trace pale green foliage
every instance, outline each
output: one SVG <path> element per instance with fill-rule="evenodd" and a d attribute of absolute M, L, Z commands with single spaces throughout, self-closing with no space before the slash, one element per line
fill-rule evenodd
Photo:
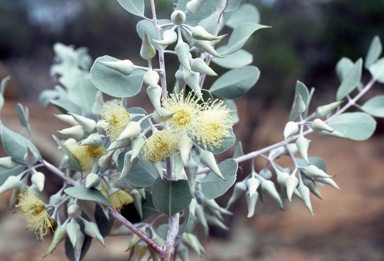
<path fill-rule="evenodd" d="M 54 89 L 44 91 L 40 97 L 41 104 L 54 104 L 62 113 L 58 118 L 69 124 L 68 128 L 59 131 L 65 138 L 54 138 L 65 156 L 61 167 L 55 167 L 44 159 L 30 139 L 31 132 L 28 109 L 19 104 L 16 110 L 25 136 L 9 129 L 0 122 L 0 130 L 3 147 L 9 156 L 0 159 L 0 192 L 13 190 L 15 195 L 22 190 L 42 191 L 47 177 L 36 169 L 44 166 L 63 181 L 63 187 L 54 194 L 46 205 L 47 214 L 59 224 L 47 253 L 51 253 L 64 238 L 67 257 L 72 260 L 79 260 L 86 255 L 93 238 L 104 244 L 104 237 L 112 233 L 117 236 L 122 228 L 110 232 L 116 218 L 134 233 L 128 247 L 130 260 L 140 260 L 147 254 L 153 259 L 171 260 L 174 255 L 188 261 L 188 246 L 203 257 L 205 251 L 197 235 L 209 236 L 209 225 L 227 229 L 223 217 L 232 213 L 228 209 L 235 201 L 245 197 L 249 217 L 254 216 L 259 198 L 271 197 L 281 209 L 298 196 L 312 214 L 311 194 L 322 198 L 316 184 L 326 184 L 339 189 L 332 175 L 327 174 L 326 163 L 319 158 L 309 155 L 309 148 L 316 145 L 316 139 L 306 137 L 311 133 L 358 140 L 368 139 L 376 129 L 375 117 L 384 117 L 384 95 L 374 96 L 359 106 L 360 98 L 377 82 L 384 82 L 384 58 L 379 59 L 382 48 L 379 38 L 375 36 L 364 64 L 362 58 L 355 62 L 343 57 L 335 68 L 341 83 L 336 93 L 336 100 L 313 109 L 311 105 L 315 90 L 298 81 L 289 118 L 281 133 L 282 141 L 257 151 L 244 152 L 232 129 L 239 120 L 234 99 L 241 97 L 259 80 L 260 70 L 251 64 L 253 60 L 252 54 L 243 49 L 247 41 L 256 31 L 268 27 L 259 24 L 260 14 L 255 6 L 248 4 L 241 4 L 241 0 L 225 1 L 179 0 L 175 11 L 170 10 L 168 19 L 157 19 L 154 1 L 147 2 L 143 0 L 118 0 L 119 4 L 131 14 L 142 18 L 135 27 L 142 44 L 138 52 L 143 59 L 140 65 L 126 58 L 120 59 L 105 55 L 97 58 L 93 63 L 85 48 L 75 48 L 55 43 L 54 49 L 58 62 L 51 67 L 51 74 L 59 80 Z M 129 99 L 144 91 L 154 109 L 149 113 L 141 108 L 129 108 Z M 164 62 L 169 54 L 176 57 L 181 64 L 175 75 L 169 73 Z M 238 165 L 243 161 L 251 164 L 251 174 L 236 182 Z M 226 208 L 221 207 L 214 201 L 232 187 L 233 191 Z M 237 142 L 233 157 L 217 162 L 215 155 L 230 149 Z M 293 162 L 292 168 L 280 165 L 275 160 L 282 156 L 288 156 Z M 373 76 L 368 84 L 361 83 L 363 65 Z M 211 61 L 229 71 L 219 76 L 210 67 Z M 0 110 L 4 103 L 3 94 L 9 77 L 1 82 Z M 264 168 L 256 169 L 254 163 L 257 157 L 265 161 Z M 203 85 L 207 76 L 217 78 L 211 86 Z M 125 218 L 118 211 L 126 206 L 132 210 Z M 108 95 L 117 100 L 110 103 L 103 101 Z M 93 213 L 89 211 L 86 205 L 97 205 Z M 363 111 L 345 112 L 353 106 Z M 153 59 L 159 59 L 159 67 L 154 67 Z M 220 35 L 220 31 L 225 28 L 229 35 Z M 68 216 L 58 214 L 68 208 Z M 220 43 L 227 36 L 228 42 Z"/>

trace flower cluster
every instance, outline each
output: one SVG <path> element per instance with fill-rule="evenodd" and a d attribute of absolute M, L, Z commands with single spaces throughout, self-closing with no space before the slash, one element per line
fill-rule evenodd
<path fill-rule="evenodd" d="M 144 144 L 144 158 L 153 161 L 157 161 L 165 159 L 177 151 L 180 139 L 188 137 L 196 142 L 200 142 L 204 149 L 212 149 L 220 147 L 224 139 L 230 135 L 232 126 L 231 117 L 231 112 L 222 101 L 213 101 L 209 100 L 204 102 L 198 99 L 190 92 L 185 98 L 182 91 L 180 94 L 170 94 L 169 97 L 163 100 L 163 107 L 173 115 L 167 121 L 168 126 L 166 130 L 162 130 L 154 133 Z"/>
<path fill-rule="evenodd" d="M 100 116 L 105 123 L 105 129 L 107 134 L 112 140 L 116 140 L 125 128 L 130 121 L 130 116 L 124 107 L 118 100 L 113 100 L 106 103 L 103 107 L 100 112 Z"/>

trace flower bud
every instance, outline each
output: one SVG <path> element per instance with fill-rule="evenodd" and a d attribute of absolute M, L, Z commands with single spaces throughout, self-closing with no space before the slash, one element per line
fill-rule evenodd
<path fill-rule="evenodd" d="M 301 155 L 306 162 L 308 162 L 308 150 L 310 142 L 311 141 L 307 139 L 302 135 L 296 140 L 296 144 Z"/>
<path fill-rule="evenodd" d="M 186 135 L 183 135 L 179 140 L 177 145 L 180 152 L 181 158 L 184 164 L 186 164 L 188 160 L 193 144 L 193 140 Z"/>
<path fill-rule="evenodd" d="M 191 14 L 197 13 L 195 12 L 200 8 L 204 1 L 205 0 L 193 0 L 189 1 L 186 5 L 186 11 Z"/>
<path fill-rule="evenodd" d="M 200 87 L 199 82 L 200 78 L 200 74 L 196 72 L 185 72 L 184 74 L 184 78 L 183 78 L 187 85 L 193 90 L 198 99 L 202 98 L 201 88 Z"/>
<path fill-rule="evenodd" d="M 321 131 L 332 132 L 335 130 L 332 128 L 322 120 L 320 119 L 315 119 L 311 124 L 311 128 L 316 131 Z"/>
<path fill-rule="evenodd" d="M 15 162 L 13 161 L 11 156 L 6 156 L 8 157 L 0 157 L 0 167 L 3 167 L 9 169 L 13 168 L 15 166 Z"/>
<path fill-rule="evenodd" d="M 261 186 L 262 190 L 268 194 L 279 203 L 279 204 L 282 209 L 283 205 L 281 199 L 277 190 L 276 189 L 275 185 L 272 181 L 268 180 L 264 180 L 261 182 Z"/>
<path fill-rule="evenodd" d="M 73 126 L 78 125 L 78 122 L 74 119 L 72 115 L 66 114 L 57 114 L 59 115 L 55 115 L 55 117 L 62 121 L 67 123 Z"/>
<path fill-rule="evenodd" d="M 45 175 L 41 172 L 36 172 L 32 174 L 31 181 L 38 189 L 41 193 L 44 189 L 45 179 Z"/>
<path fill-rule="evenodd" d="M 118 140 L 123 140 L 137 136 L 141 133 L 141 128 L 140 123 L 134 121 L 130 121 L 125 128 L 121 133 L 117 139 Z"/>
<path fill-rule="evenodd" d="M 316 111 L 315 111 L 317 115 L 323 117 L 327 115 L 333 111 L 334 110 L 338 108 L 343 102 L 344 101 L 338 101 L 325 105 L 317 107 Z"/>
<path fill-rule="evenodd" d="M 190 48 L 188 44 L 184 42 L 180 42 L 180 41 L 176 44 L 175 49 L 175 51 L 178 57 L 179 62 L 182 64 L 187 71 L 191 72 L 190 59 Z"/>
<path fill-rule="evenodd" d="M 202 164 L 203 164 L 210 169 L 211 169 L 212 172 L 220 178 L 224 180 L 226 180 L 225 179 L 220 170 L 218 166 L 214 157 L 213 153 L 208 151 L 202 150 L 200 154 L 200 160 Z"/>
<path fill-rule="evenodd" d="M 296 113 L 303 113 L 306 109 L 306 105 L 301 95 L 297 92 L 295 96 L 294 102 L 292 106 L 292 111 Z"/>
<path fill-rule="evenodd" d="M 100 146 L 103 142 L 103 140 L 100 134 L 96 133 L 91 133 L 86 139 L 82 140 L 81 140 L 79 144 L 83 146 L 85 145 L 94 146 Z"/>
<path fill-rule="evenodd" d="M 120 180 L 128 175 L 130 171 L 135 165 L 137 163 L 138 159 L 137 157 L 133 159 L 131 157 L 131 152 L 126 152 L 124 156 L 124 158 L 123 169 L 122 169 L 119 177 L 118 180 Z"/>
<path fill-rule="evenodd" d="M 73 247 L 75 247 L 77 239 L 77 235 L 79 231 L 80 233 L 80 226 L 73 218 L 72 221 L 67 224 L 66 229 L 67 234 Z"/>
<path fill-rule="evenodd" d="M 179 86 L 180 89 L 184 89 L 186 85 L 186 83 L 184 79 L 184 70 L 178 69 L 175 74 L 175 77 Z"/>
<path fill-rule="evenodd" d="M 117 71 L 125 75 L 129 75 L 134 71 L 135 67 L 133 63 L 129 60 L 119 60 L 115 61 L 100 61 L 98 62 L 109 68 Z"/>
<path fill-rule="evenodd" d="M 223 58 L 224 56 L 218 53 L 214 48 L 209 41 L 198 40 L 194 40 L 194 44 L 193 45 L 198 48 L 212 55 L 213 56 L 220 58 Z"/>
<path fill-rule="evenodd" d="M 96 223 L 92 222 L 83 222 L 85 223 L 84 232 L 89 236 L 95 238 L 104 246 L 105 246 L 104 241 L 104 239 L 100 232 L 98 227 Z"/>
<path fill-rule="evenodd" d="M 99 158 L 98 163 L 100 167 L 102 170 L 103 171 L 109 168 L 110 168 L 112 161 L 113 153 L 115 152 L 111 151 L 109 152 L 108 152 L 104 155 Z"/>
<path fill-rule="evenodd" d="M 173 115 L 173 113 L 169 112 L 169 111 L 162 107 L 159 108 L 161 109 L 154 111 L 152 117 L 154 121 L 158 123 L 162 123 L 166 121 L 172 117 Z"/>
<path fill-rule="evenodd" d="M 20 179 L 20 176 L 9 176 L 6 180 L 0 187 L 0 194 L 4 193 L 5 192 L 14 189 L 19 188 L 24 185 L 23 184 Z"/>
<path fill-rule="evenodd" d="M 234 185 L 234 189 L 231 197 L 228 202 L 226 207 L 227 209 L 238 199 L 243 195 L 244 195 L 247 189 L 246 181 L 242 181 L 240 182 L 239 182 Z"/>
<path fill-rule="evenodd" d="M 183 11 L 179 10 L 174 10 L 176 11 L 172 12 L 171 16 L 171 20 L 173 24 L 178 25 L 184 24 L 186 19 L 186 15 Z"/>
<path fill-rule="evenodd" d="M 72 137 L 78 140 L 80 140 L 84 135 L 85 134 L 83 129 L 80 125 L 76 125 L 76 126 L 71 127 L 63 129 L 63 130 L 58 131 L 60 134 Z"/>
<path fill-rule="evenodd" d="M 132 138 L 132 148 L 131 152 L 132 152 L 131 156 L 131 160 L 133 160 L 138 157 L 138 156 L 142 149 L 143 145 L 145 141 L 145 139 L 143 137 L 139 136 L 140 137 L 136 137 Z"/>
<path fill-rule="evenodd" d="M 302 184 L 298 187 L 298 191 L 301 196 L 302 200 L 303 200 L 305 205 L 312 215 L 314 214 L 313 212 L 311 203 L 310 198 L 310 191 L 308 187 L 307 187 L 303 184 Z"/>
<path fill-rule="evenodd" d="M 73 204 L 68 207 L 67 212 L 68 216 L 72 218 L 77 218 L 81 216 L 82 212 L 82 211 L 79 205 L 75 204 Z"/>
<path fill-rule="evenodd" d="M 286 139 L 290 136 L 298 133 L 299 129 L 299 127 L 297 123 L 292 121 L 290 121 L 286 123 L 284 130 L 284 138 Z"/>
<path fill-rule="evenodd" d="M 149 98 L 153 106 L 156 111 L 160 111 L 161 107 L 161 106 L 162 88 L 159 86 L 149 86 L 146 91 Z"/>
<path fill-rule="evenodd" d="M 144 73 L 143 78 L 144 83 L 148 85 L 149 86 L 158 86 L 159 81 L 160 77 L 158 73 L 156 71 L 152 70 L 149 70 Z"/>
<path fill-rule="evenodd" d="M 116 150 L 116 149 L 129 147 L 130 143 L 131 145 L 131 140 L 129 139 L 124 139 L 122 140 L 117 140 L 113 141 L 107 149 L 107 151 L 109 151 Z"/>
<path fill-rule="evenodd" d="M 155 49 L 150 41 L 146 32 L 144 32 L 144 35 L 140 51 L 140 55 L 143 59 L 148 60 L 150 60 L 154 58 L 156 54 L 156 50 Z"/>
<path fill-rule="evenodd" d="M 25 164 L 28 164 L 26 165 L 31 166 L 35 164 L 39 159 L 39 155 L 38 155 L 28 147 L 26 148 L 26 152 L 24 156 L 24 160 Z"/>
<path fill-rule="evenodd" d="M 79 115 L 78 115 L 71 113 L 71 114 L 75 120 L 85 131 L 90 133 L 94 131 L 96 127 L 96 122 L 93 120 L 83 116 Z"/>
<path fill-rule="evenodd" d="M 217 74 L 205 63 L 203 59 L 199 58 L 196 58 L 192 60 L 191 68 L 193 71 L 206 74 L 210 76 L 217 76 Z"/>
<path fill-rule="evenodd" d="M 295 175 L 291 175 L 285 180 L 285 184 L 288 200 L 291 201 L 292 196 L 297 186 L 299 181 Z"/>
<path fill-rule="evenodd" d="M 100 183 L 101 179 L 100 179 L 99 175 L 98 175 L 94 173 L 89 173 L 86 177 L 85 187 L 88 188 L 97 187 Z"/>
<path fill-rule="evenodd" d="M 196 26 L 192 28 L 192 37 L 195 39 L 199 40 L 214 41 L 220 40 L 226 36 L 226 35 L 219 36 L 215 36 L 207 32 L 204 27 L 200 26 Z"/>
<path fill-rule="evenodd" d="M 246 180 L 246 184 L 248 189 L 249 195 L 251 197 L 255 194 L 258 187 L 259 187 L 260 183 L 256 178 L 252 177 Z"/>
<path fill-rule="evenodd" d="M 172 29 L 168 29 L 170 30 L 165 30 L 162 35 L 163 40 L 159 40 L 153 39 L 153 41 L 159 45 L 163 45 L 164 46 L 172 44 L 176 42 L 178 36 L 176 32 Z"/>
<path fill-rule="evenodd" d="M 329 175 L 321 169 L 314 165 L 309 165 L 309 166 L 305 168 L 302 170 L 307 177 L 312 178 L 318 177 L 323 178 L 331 178 L 331 176 Z"/>
<path fill-rule="evenodd" d="M 66 229 L 66 225 L 64 222 L 64 224 L 60 226 L 55 229 L 53 239 L 45 255 L 43 256 L 45 257 L 53 252 L 56 248 L 59 243 L 65 239 L 67 234 Z"/>
<path fill-rule="evenodd" d="M 246 193 L 246 198 L 248 210 L 247 218 L 249 218 L 253 217 L 255 211 L 255 207 L 259 196 L 259 193 L 255 191 L 256 192 L 252 195 L 251 196 L 249 189 Z"/>

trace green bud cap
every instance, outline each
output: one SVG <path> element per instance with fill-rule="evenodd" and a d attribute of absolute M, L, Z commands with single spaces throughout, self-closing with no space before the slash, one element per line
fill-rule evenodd
<path fill-rule="evenodd" d="M 113 151 L 109 151 L 104 155 L 99 158 L 98 163 L 102 171 L 106 170 L 106 169 L 110 168 L 110 167 L 112 163 Z"/>
<path fill-rule="evenodd" d="M 195 182 L 199 166 L 192 160 L 189 160 L 186 164 L 184 168 L 185 171 L 188 178 L 188 182 L 192 196 L 194 197 L 195 188 L 196 186 L 196 182 Z"/>
<path fill-rule="evenodd" d="M 256 192 L 256 191 L 258 188 L 260 184 L 259 180 L 255 179 L 257 178 L 252 177 L 246 180 L 246 184 L 248 189 L 249 195 L 251 198 Z"/>
<path fill-rule="evenodd" d="M 80 125 L 76 125 L 76 126 L 71 127 L 63 129 L 63 130 L 58 131 L 60 134 L 68 136 L 74 138 L 78 140 L 82 139 L 85 133 L 83 129 Z"/>
<path fill-rule="evenodd" d="M 85 222 L 84 232 L 89 236 L 95 238 L 104 246 L 105 246 L 104 241 L 104 239 L 100 232 L 98 227 L 96 223 L 92 222 Z"/>
<path fill-rule="evenodd" d="M 132 152 L 131 156 L 131 160 L 133 160 L 137 158 L 141 151 L 145 140 L 143 137 L 140 136 L 132 138 L 132 148 L 131 152 Z"/>
<path fill-rule="evenodd" d="M 186 11 L 191 14 L 192 14 L 196 13 L 201 6 L 203 4 L 204 0 L 193 0 L 189 1 L 186 5 Z"/>
<path fill-rule="evenodd" d="M 156 51 L 151 42 L 146 32 L 144 32 L 144 35 L 140 51 L 140 56 L 144 59 L 146 60 L 150 60 L 154 58 L 156 54 Z"/>
<path fill-rule="evenodd" d="M 141 132 L 141 128 L 140 123 L 134 121 L 130 121 L 122 132 L 117 139 L 118 140 L 123 140 L 134 137 L 138 136 Z"/>
<path fill-rule="evenodd" d="M 67 210 L 67 213 L 70 218 L 77 218 L 81 216 L 82 212 L 82 211 L 79 205 L 75 204 L 73 204 L 69 206 Z"/>
<path fill-rule="evenodd" d="M 247 191 L 246 194 L 246 199 L 248 210 L 247 218 L 250 218 L 254 216 L 255 209 L 256 205 L 259 195 L 259 193 L 255 191 L 255 192 L 251 197 L 250 191 Z"/>
<path fill-rule="evenodd" d="M 217 36 L 213 35 L 207 32 L 204 27 L 200 26 L 196 26 L 192 28 L 192 37 L 195 39 L 199 40 L 214 41 L 220 40 L 226 36 L 227 35 Z"/>
<path fill-rule="evenodd" d="M 320 183 L 324 183 L 333 187 L 337 189 L 341 189 L 340 188 L 332 178 L 327 178 L 317 177 L 315 178 L 314 179 L 314 180 Z"/>
<path fill-rule="evenodd" d="M 299 127 L 297 123 L 293 121 L 290 121 L 286 123 L 284 130 L 284 138 L 286 139 L 292 135 L 294 135 L 298 133 L 299 129 Z"/>
<path fill-rule="evenodd" d="M 316 131 L 321 131 L 332 132 L 335 130 L 323 121 L 324 120 L 319 119 L 315 119 L 311 124 L 311 128 Z"/>
<path fill-rule="evenodd" d="M 56 114 L 55 117 L 62 121 L 67 123 L 73 126 L 78 125 L 78 122 L 74 119 L 72 115 L 66 114 Z"/>
<path fill-rule="evenodd" d="M 120 180 L 128 175 L 133 166 L 137 163 L 138 159 L 137 157 L 133 159 L 131 159 L 131 152 L 129 151 L 130 152 L 126 152 L 124 156 L 124 164 L 123 168 L 121 172 L 118 180 Z"/>
<path fill-rule="evenodd" d="M 320 199 L 322 199 L 321 193 L 319 191 L 316 186 L 314 181 L 311 179 L 304 176 L 302 176 L 302 178 L 304 185 L 305 185 L 309 188 L 312 193 L 313 194 Z"/>
<path fill-rule="evenodd" d="M 338 108 L 343 102 L 344 101 L 338 101 L 325 105 L 317 107 L 316 111 L 315 111 L 318 116 L 324 117 L 330 113 L 334 110 Z"/>
<path fill-rule="evenodd" d="M 173 113 L 169 112 L 169 111 L 162 107 L 158 110 L 155 110 L 153 113 L 152 117 L 154 121 L 158 123 L 162 123 L 166 121 L 172 117 L 173 115 Z"/>
<path fill-rule="evenodd" d="M 287 196 L 289 201 L 291 202 L 291 199 L 294 192 L 299 182 L 299 181 L 295 175 L 291 175 L 285 180 L 285 184 Z"/>
<path fill-rule="evenodd" d="M 220 58 L 222 58 L 225 57 L 217 52 L 209 41 L 198 40 L 194 40 L 194 44 L 193 45 L 198 48 L 214 56 Z"/>
<path fill-rule="evenodd" d="M 179 175 L 184 166 L 185 165 L 183 161 L 180 153 L 177 153 L 173 155 L 173 172 L 176 180 L 180 179 L 179 178 Z"/>
<path fill-rule="evenodd" d="M 203 164 L 210 169 L 211 169 L 212 172 L 220 178 L 224 180 L 226 180 L 225 179 L 220 170 L 218 166 L 214 157 L 213 153 L 208 151 L 202 150 L 200 154 L 200 160 L 202 164 Z"/>
<path fill-rule="evenodd" d="M 178 36 L 176 32 L 172 29 L 168 29 L 170 30 L 165 30 L 162 35 L 162 40 L 158 40 L 154 39 L 152 40 L 159 45 L 166 46 L 172 44 L 176 42 Z"/>
<path fill-rule="evenodd" d="M 77 235 L 79 231 L 80 233 L 80 225 L 73 219 L 68 223 L 66 227 L 66 231 L 71 243 L 72 243 L 72 246 L 75 247 L 77 240 Z"/>
<path fill-rule="evenodd" d="M 158 86 L 158 85 L 160 78 L 159 74 L 155 71 L 153 70 L 149 70 L 144 73 L 143 78 L 144 83 L 148 85 L 149 86 Z"/>
<path fill-rule="evenodd" d="M 179 257 L 180 257 L 182 261 L 188 261 L 189 259 L 189 253 L 188 246 L 187 248 L 184 244 L 180 243 L 177 246 L 176 252 Z"/>
<path fill-rule="evenodd" d="M 75 260 L 80 260 L 81 255 L 83 252 L 83 247 L 85 239 L 85 236 L 83 232 L 82 231 L 78 231 L 77 236 L 76 245 L 74 247 L 74 254 Z"/>
<path fill-rule="evenodd" d="M 191 68 L 193 71 L 206 74 L 210 76 L 217 76 L 217 74 L 205 63 L 203 59 L 199 58 L 196 58 L 192 60 Z"/>
<path fill-rule="evenodd" d="M 179 62 L 182 64 L 187 71 L 191 72 L 190 59 L 190 48 L 188 44 L 184 42 L 179 41 L 176 45 L 175 47 L 175 51 L 178 57 Z"/>
<path fill-rule="evenodd" d="M 11 156 L 6 156 L 8 157 L 0 157 L 0 167 L 3 167 L 9 169 L 13 168 L 15 166 L 15 162 L 13 161 Z"/>
<path fill-rule="evenodd" d="M 131 139 L 125 139 L 121 140 L 117 140 L 111 143 L 109 147 L 108 146 L 107 151 L 109 151 L 116 150 L 116 149 L 129 147 L 131 143 Z"/>
<path fill-rule="evenodd" d="M 41 172 L 36 172 L 32 174 L 31 180 L 32 184 L 34 184 L 38 189 L 41 193 L 44 189 L 45 179 L 45 175 Z"/>
<path fill-rule="evenodd" d="M 130 193 L 134 200 L 133 202 L 136 210 L 138 210 L 137 211 L 139 215 L 141 219 L 143 215 L 142 198 L 143 200 L 143 198 L 141 194 L 138 190 L 135 189 L 130 192 L 132 193 Z"/>
<path fill-rule="evenodd" d="M 55 250 L 59 243 L 65 239 L 67 234 L 66 229 L 66 224 L 63 224 L 55 229 L 52 242 L 51 243 L 45 255 L 43 256 L 45 257 L 50 254 Z"/>
<path fill-rule="evenodd" d="M 182 237 L 183 241 L 189 245 L 199 256 L 203 256 L 205 253 L 205 251 L 203 247 L 196 236 L 190 233 L 183 233 Z"/>
<path fill-rule="evenodd" d="M 283 187 L 285 187 L 285 183 L 287 179 L 290 175 L 289 173 L 282 171 L 277 171 L 277 182 Z"/>
<path fill-rule="evenodd" d="M 85 145 L 94 146 L 98 146 L 102 144 L 103 144 L 103 140 L 100 134 L 98 133 L 92 133 L 85 139 L 80 141 L 79 144 L 83 146 Z"/>
<path fill-rule="evenodd" d="M 23 184 L 20 179 L 22 177 L 18 176 L 9 176 L 6 180 L 0 187 L 0 194 L 1 194 L 7 191 L 14 189 L 19 188 L 23 186 Z"/>
<path fill-rule="evenodd" d="M 306 167 L 302 170 L 307 177 L 312 178 L 318 177 L 323 178 L 329 178 L 333 177 L 329 175 L 321 169 L 314 165 L 308 165 L 310 166 Z"/>
<path fill-rule="evenodd" d="M 301 155 L 306 162 L 308 162 L 308 150 L 310 142 L 310 140 L 301 135 L 296 141 L 296 144 L 299 151 Z"/>
<path fill-rule="evenodd" d="M 94 131 L 96 127 L 96 121 L 93 120 L 83 116 L 70 113 L 76 122 L 87 132 L 89 132 L 89 133 Z"/>
<path fill-rule="evenodd" d="M 26 152 L 24 156 L 24 161 L 28 166 L 32 166 L 33 165 L 39 160 L 39 156 L 33 151 L 28 147 L 27 148 Z"/>
<path fill-rule="evenodd" d="M 152 162 L 152 163 L 156 170 L 160 178 L 163 179 L 163 174 L 164 176 L 163 169 L 161 161 L 156 161 L 158 162 Z"/>
<path fill-rule="evenodd" d="M 146 90 L 146 92 L 152 104 L 156 111 L 160 111 L 161 107 L 161 106 L 162 88 L 159 86 L 149 86 Z"/>
<path fill-rule="evenodd" d="M 100 183 L 101 179 L 100 179 L 99 175 L 98 175 L 94 173 L 91 173 L 86 176 L 85 188 L 86 186 L 86 188 L 90 188 L 97 187 Z"/>
<path fill-rule="evenodd" d="M 261 186 L 262 190 L 268 194 L 279 203 L 280 207 L 283 208 L 283 205 L 280 197 L 275 185 L 272 181 L 268 180 L 264 180 L 261 182 Z"/>
<path fill-rule="evenodd" d="M 307 187 L 303 184 L 302 184 L 298 187 L 298 191 L 301 196 L 302 199 L 305 205 L 312 215 L 314 215 L 312 208 L 312 207 L 310 199 L 310 191 L 308 187 Z"/>
<path fill-rule="evenodd" d="M 133 63 L 129 60 L 119 60 L 115 61 L 108 61 L 110 62 L 104 61 L 100 61 L 98 62 L 109 68 L 117 71 L 125 75 L 129 75 L 134 71 L 135 67 Z"/>
<path fill-rule="evenodd" d="M 185 166 L 186 162 L 187 163 L 193 144 L 193 140 L 186 135 L 184 135 L 179 139 L 178 144 L 178 148 L 180 152 L 181 158 Z"/>
<path fill-rule="evenodd" d="M 185 76 L 184 70 L 178 69 L 175 74 L 175 77 L 179 86 L 180 89 L 184 89 L 186 85 L 186 83 L 184 79 L 184 74 Z"/>
<path fill-rule="evenodd" d="M 174 10 L 176 11 L 172 12 L 171 16 L 171 20 L 173 24 L 178 25 L 184 24 L 186 20 L 186 15 L 183 11 L 179 10 Z"/>
<path fill-rule="evenodd" d="M 298 91 L 295 96 L 295 98 L 292 107 L 292 111 L 298 113 L 303 113 L 306 109 L 306 105 L 302 97 Z"/>
<path fill-rule="evenodd" d="M 233 192 L 230 199 L 229 200 L 226 207 L 227 209 L 238 199 L 243 195 L 244 195 L 247 189 L 246 181 L 242 181 L 235 184 Z"/>
<path fill-rule="evenodd" d="M 185 72 L 184 76 L 184 80 L 189 87 L 193 90 L 198 99 L 202 98 L 201 88 L 200 87 L 199 82 L 200 78 L 200 74 L 196 72 Z"/>

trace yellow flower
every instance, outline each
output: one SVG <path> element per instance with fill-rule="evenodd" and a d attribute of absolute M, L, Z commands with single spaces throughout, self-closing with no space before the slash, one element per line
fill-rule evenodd
<path fill-rule="evenodd" d="M 104 147 L 101 145 L 97 146 L 83 145 L 79 145 L 76 143 L 65 143 L 66 146 L 69 151 L 78 162 L 80 165 L 83 171 L 87 172 L 91 171 L 94 161 L 94 159 L 99 157 L 103 155 L 104 153 Z"/>
<path fill-rule="evenodd" d="M 149 160 L 155 162 L 165 159 L 177 151 L 177 143 L 178 139 L 177 134 L 167 130 L 163 130 L 154 133 L 146 140 L 143 146 L 144 156 L 144 160 Z"/>
<path fill-rule="evenodd" d="M 198 103 L 198 99 L 194 98 L 193 94 L 190 92 L 185 99 L 182 91 L 180 94 L 171 94 L 168 98 L 163 101 L 163 105 L 165 109 L 173 114 L 171 118 L 168 121 L 170 128 L 177 132 L 183 132 L 192 133 L 194 132 L 196 120 L 200 111 L 201 107 Z"/>
<path fill-rule="evenodd" d="M 125 128 L 126 126 L 130 121 L 130 116 L 128 112 L 126 110 L 120 103 L 120 102 L 116 100 L 113 100 L 108 102 L 101 108 L 100 115 L 103 120 L 107 123 L 106 126 L 106 132 L 109 137 L 113 140 L 116 140 L 121 133 Z"/>
<path fill-rule="evenodd" d="M 23 216 L 27 223 L 27 228 L 35 232 L 39 236 L 40 240 L 51 231 L 54 232 L 57 226 L 57 222 L 49 215 L 46 209 L 46 206 L 43 201 L 38 198 L 34 193 L 26 191 L 19 193 L 18 200 L 19 198 L 19 203 L 15 206 L 20 208 Z"/>
<path fill-rule="evenodd" d="M 198 126 L 197 131 L 194 138 L 202 142 L 205 149 L 209 148 L 220 147 L 224 139 L 230 135 L 230 129 L 232 128 L 231 115 L 231 111 L 226 107 L 222 101 L 218 102 L 215 101 L 210 104 L 204 104 L 203 109 L 199 115 L 198 122 Z"/>
<path fill-rule="evenodd" d="M 119 210 L 123 208 L 124 206 L 129 204 L 133 202 L 134 200 L 132 196 L 127 192 L 123 190 L 119 189 L 115 189 L 117 190 L 109 194 L 108 199 L 108 200 L 113 208 L 117 210 Z"/>

